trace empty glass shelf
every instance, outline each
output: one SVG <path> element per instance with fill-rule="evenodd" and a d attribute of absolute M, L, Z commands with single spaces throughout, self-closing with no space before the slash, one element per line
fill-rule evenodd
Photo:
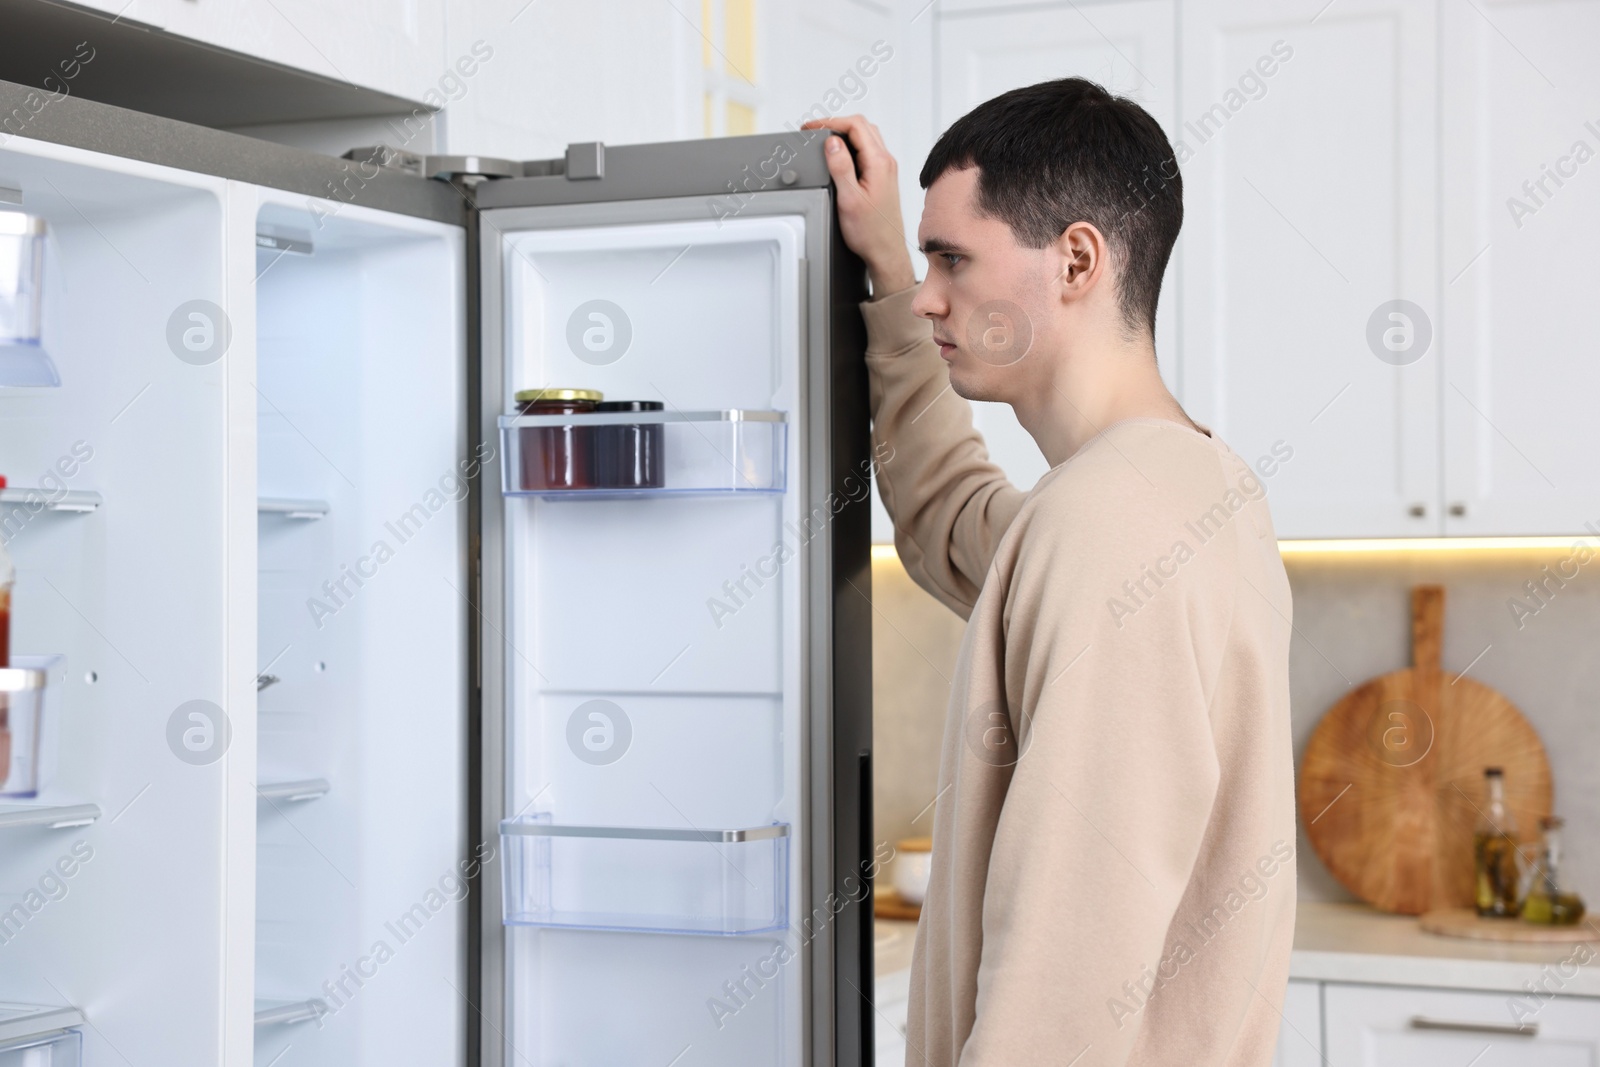
<path fill-rule="evenodd" d="M 61 490 L 57 491 L 19 486 L 0 488 L 0 505 L 24 506 L 33 511 L 42 510 L 75 513 L 92 512 L 102 505 L 103 499 L 99 492 L 82 490 Z"/>
<path fill-rule="evenodd" d="M 256 1000 L 255 1004 L 254 1025 L 258 1027 L 291 1024 L 313 1021 L 329 1013 L 326 1002 L 319 998 L 297 1001 Z"/>
<path fill-rule="evenodd" d="M 97 804 L 76 804 L 72 805 L 48 805 L 0 806 L 0 830 L 28 827 L 40 827 L 52 829 L 70 828 L 88 825 L 98 820 L 103 813 Z"/>
<path fill-rule="evenodd" d="M 749 934 L 785 928 L 788 920 L 788 825 L 777 823 L 741 829 L 712 829 L 559 825 L 545 814 L 502 820 L 504 923 L 518 925 L 718 935 Z"/>
<path fill-rule="evenodd" d="M 318 778 L 287 781 L 264 782 L 257 785 L 258 797 L 268 800 L 304 801 L 321 797 L 330 791 L 331 785 L 327 780 Z"/>
<path fill-rule="evenodd" d="M 680 494 L 781 493 L 786 485 L 786 415 L 777 411 L 725 410 L 721 411 L 639 411 L 552 415 L 517 415 L 500 417 L 503 493 L 552 499 Z"/>
<path fill-rule="evenodd" d="M 274 515 L 295 520 L 317 520 L 322 518 L 330 511 L 330 505 L 322 499 L 263 497 L 258 499 L 258 515 Z"/>

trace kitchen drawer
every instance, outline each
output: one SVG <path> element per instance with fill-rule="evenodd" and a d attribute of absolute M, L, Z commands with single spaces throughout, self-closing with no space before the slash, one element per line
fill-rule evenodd
<path fill-rule="evenodd" d="M 1342 1067 L 1504 1067 L 1591 1067 L 1600 1062 L 1600 998 L 1555 997 L 1539 1002 L 1527 995 L 1335 984 L 1324 985 L 1326 1060 Z"/>

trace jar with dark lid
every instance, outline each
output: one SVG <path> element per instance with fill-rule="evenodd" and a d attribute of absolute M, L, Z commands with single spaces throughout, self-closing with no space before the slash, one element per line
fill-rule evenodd
<path fill-rule="evenodd" d="M 593 427 L 568 424 L 552 426 L 519 427 L 519 487 L 525 491 L 537 491 L 593 488 L 595 484 L 592 443 Z M 515 394 L 520 415 L 580 415 L 592 413 L 602 398 L 600 391 L 568 388 L 523 389 Z"/>
<path fill-rule="evenodd" d="M 595 482 L 600 488 L 659 488 L 664 486 L 664 425 L 658 421 L 649 423 L 601 425 L 594 427 Z M 596 404 L 595 412 L 654 412 L 663 410 L 663 403 L 655 401 L 611 401 Z"/>

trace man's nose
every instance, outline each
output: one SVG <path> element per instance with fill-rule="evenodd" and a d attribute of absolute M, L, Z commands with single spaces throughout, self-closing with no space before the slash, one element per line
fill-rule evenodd
<path fill-rule="evenodd" d="M 929 319 L 940 318 L 947 314 L 948 308 L 943 291 L 943 286 L 934 270 L 930 269 L 913 300 L 911 307 L 914 314 Z"/>

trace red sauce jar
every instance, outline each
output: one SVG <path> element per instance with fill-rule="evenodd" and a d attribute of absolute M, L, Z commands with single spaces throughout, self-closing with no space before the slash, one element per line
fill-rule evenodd
<path fill-rule="evenodd" d="M 586 489 L 595 487 L 592 439 L 593 427 L 570 425 L 518 427 L 520 488 L 525 491 Z M 579 415 L 592 413 L 602 398 L 600 391 L 568 388 L 545 388 L 518 391 L 515 396 L 520 415 Z"/>

